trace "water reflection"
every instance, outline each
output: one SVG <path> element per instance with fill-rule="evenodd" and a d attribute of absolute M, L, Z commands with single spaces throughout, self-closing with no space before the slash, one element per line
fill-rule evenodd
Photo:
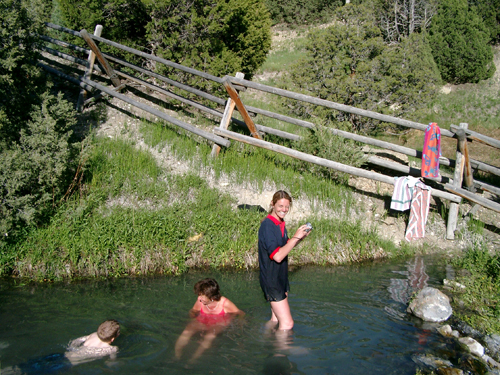
<path fill-rule="evenodd" d="M 430 279 L 425 270 L 424 257 L 417 257 L 407 262 L 406 266 L 407 270 L 405 271 L 400 271 L 396 270 L 392 272 L 406 276 L 406 279 L 396 278 L 391 278 L 390 281 L 389 291 L 393 300 L 405 304 L 407 304 L 412 294 L 417 291 L 422 289 L 427 286 L 427 281 Z"/>

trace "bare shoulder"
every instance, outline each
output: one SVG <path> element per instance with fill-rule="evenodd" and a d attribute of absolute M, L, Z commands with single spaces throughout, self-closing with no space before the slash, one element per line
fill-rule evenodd
<path fill-rule="evenodd" d="M 225 298 L 224 305 L 224 309 L 226 313 L 232 313 L 237 314 L 244 315 L 244 312 L 239 309 L 234 303 L 227 298 L 226 297 L 222 297 Z"/>

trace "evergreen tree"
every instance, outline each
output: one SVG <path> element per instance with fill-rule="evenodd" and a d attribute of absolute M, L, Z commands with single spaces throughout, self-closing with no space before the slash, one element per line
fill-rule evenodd
<path fill-rule="evenodd" d="M 37 102 L 38 88 L 44 85 L 44 80 L 39 69 L 35 67 L 33 63 L 39 57 L 35 47 L 37 40 L 36 35 L 40 30 L 41 24 L 32 20 L 29 16 L 29 13 L 20 0 L 0 0 L 0 42 L 2 47 L 0 51 L 0 152 L 19 140 L 20 130 L 26 126 L 28 115 L 26 109 Z"/>
<path fill-rule="evenodd" d="M 262 0 L 192 0 L 188 2 L 184 0 L 160 0 L 150 4 L 152 21 L 148 25 L 148 39 L 154 54 L 169 60 L 218 76 L 229 74 L 234 75 L 238 70 L 250 77 L 264 61 L 271 45 L 270 30 L 270 20 L 268 12 Z M 202 87 L 205 83 L 201 83 L 195 78 L 176 72 L 177 79 Z M 171 70 L 159 64 L 158 71 L 167 75 L 174 74 Z"/>
<path fill-rule="evenodd" d="M 482 18 L 485 25 L 488 29 L 490 33 L 490 37 L 493 43 L 500 43 L 500 0 L 469 0 L 470 5 L 474 6 L 479 16 Z"/>
<path fill-rule="evenodd" d="M 63 26 L 73 30 L 79 31 L 83 29 L 92 34 L 98 24 L 103 25 L 102 37 L 124 45 L 142 50 L 145 50 L 147 46 L 146 35 L 146 26 L 150 19 L 146 6 L 141 0 L 55 0 L 57 7 L 62 16 Z M 113 55 L 123 57 L 133 62 L 138 61 L 137 57 L 124 51 L 105 44 L 100 44 L 100 49 Z M 81 38 L 62 35 L 73 43 L 89 48 Z"/>
<path fill-rule="evenodd" d="M 281 23 L 286 23 L 290 25 L 299 25 L 310 24 L 320 22 L 324 22 L 331 18 L 335 9 L 343 5 L 344 0 L 266 0 L 265 2 L 274 24 Z"/>
<path fill-rule="evenodd" d="M 429 32 L 429 38 L 433 55 L 443 78 L 446 82 L 455 83 L 477 82 L 492 77 L 495 71 L 492 48 L 489 44 L 491 35 L 481 19 L 477 14 L 474 8 L 469 8 L 467 0 L 441 0 L 438 11 L 432 22 Z"/>
<path fill-rule="evenodd" d="M 74 149 L 69 142 L 70 128 L 74 125 L 76 116 L 69 103 L 60 94 L 56 96 L 49 94 L 50 84 L 40 70 L 33 65 L 39 57 L 36 50 L 37 34 L 41 32 L 43 14 L 25 7 L 29 3 L 22 0 L 0 0 L 0 39 L 2 47 L 0 51 L 0 249 L 6 241 L 14 239 L 17 233 L 28 226 L 40 224 L 45 216 L 51 212 L 65 189 L 75 156 Z"/>
<path fill-rule="evenodd" d="M 401 43 L 389 46 L 384 43 L 381 32 L 374 20 L 363 6 L 345 5 L 338 16 L 339 22 L 328 28 L 315 31 L 308 36 L 307 57 L 291 70 L 289 84 L 292 89 L 298 88 L 305 93 L 339 103 L 398 116 L 410 116 L 423 107 L 437 92 L 440 81 L 439 72 L 434 61 L 425 35 L 415 33 L 403 39 Z M 349 122 L 351 129 L 366 131 L 375 130 L 376 125 L 372 120 L 348 114 L 296 103 L 289 103 L 297 114 L 323 118 L 326 122 L 333 121 L 338 123 Z"/>

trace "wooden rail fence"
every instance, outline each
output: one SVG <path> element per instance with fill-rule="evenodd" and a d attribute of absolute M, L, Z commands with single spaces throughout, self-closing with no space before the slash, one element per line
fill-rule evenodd
<path fill-rule="evenodd" d="M 212 156 L 217 157 L 221 147 L 230 147 L 231 140 L 249 144 L 353 175 L 394 185 L 394 177 L 321 158 L 263 140 L 261 135 L 270 134 L 296 141 L 300 139 L 299 135 L 253 123 L 252 114 L 257 114 L 302 127 L 311 129 L 318 126 L 307 121 L 244 104 L 238 92 L 251 89 L 288 98 L 409 128 L 424 131 L 428 125 L 353 107 L 246 80 L 242 73 L 220 78 L 120 44 L 101 37 L 102 27 L 98 24 L 93 36 L 85 30 L 75 31 L 47 22 L 48 28 L 82 38 L 88 45 L 88 49 L 45 35 L 40 36 L 41 44 L 40 49 L 50 55 L 64 59 L 85 68 L 83 76 L 67 74 L 43 62 L 37 62 L 40 67 L 81 87 L 77 107 L 78 111 L 104 95 L 115 97 L 173 124 L 213 142 Z M 500 168 L 469 157 L 467 142 L 475 141 L 500 149 L 500 141 L 469 130 L 467 124 L 462 123 L 457 126 L 453 125 L 448 129 L 441 128 L 441 136 L 457 139 L 457 148 L 455 160 L 440 156 L 440 165 L 454 168 L 453 178 L 443 176 L 432 181 L 438 186 L 430 191 L 434 197 L 449 200 L 450 204 L 447 227 L 447 239 L 453 239 L 457 224 L 459 205 L 462 198 L 500 213 L 500 204 L 476 194 L 476 189 L 500 196 L 500 188 L 474 179 L 473 169 L 500 176 Z M 154 107 L 140 103 L 119 92 L 132 83 L 138 84 L 197 109 L 202 112 L 221 118 L 220 125 L 209 132 L 170 116 Z M 149 70 L 108 54 L 101 52 L 96 42 L 103 43 L 135 55 L 205 79 L 224 86 L 229 98 L 224 99 L 168 78 Z M 325 128 L 333 134 L 365 144 L 422 159 L 421 151 L 349 132 L 331 128 Z M 213 102 L 225 109 L 214 109 L 118 69 L 119 65 L 134 71 L 143 77 L 148 76 L 168 85 Z M 371 156 L 367 159 L 369 163 L 401 174 L 421 177 L 419 169 Z M 230 122 L 248 128 L 250 137 L 228 130 Z M 46 44 L 89 55 L 85 60 L 52 48 Z M 94 72 L 109 79 L 113 87 L 103 85 L 92 80 L 91 76 Z M 236 108 L 244 120 L 231 117 Z M 88 93 L 95 93 L 93 97 L 87 99 Z M 116 64 L 114 69 L 109 61 Z M 466 189 L 461 188 L 464 182 Z M 96 58 L 99 65 L 95 65 Z"/>

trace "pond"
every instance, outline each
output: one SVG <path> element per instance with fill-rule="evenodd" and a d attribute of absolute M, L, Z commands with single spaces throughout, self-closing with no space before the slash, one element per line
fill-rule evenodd
<path fill-rule="evenodd" d="M 129 278 L 62 283 L 20 285 L 20 280 L 0 280 L 0 370 L 3 375 L 23 364 L 37 370 L 29 373 L 48 373 L 51 369 L 66 374 L 218 374 L 223 373 L 264 374 L 415 374 L 419 365 L 411 358 L 428 353 L 435 355 L 450 351 L 448 342 L 420 320 L 406 314 L 406 303 L 413 288 L 428 286 L 440 287 L 446 275 L 445 261 L 428 257 L 349 266 L 290 268 L 290 303 L 295 323 L 293 333 L 284 341 L 265 330 L 265 323 L 270 317 L 270 309 L 263 296 L 258 282 L 258 271 L 245 272 L 197 271 L 174 277 Z M 222 293 L 247 313 L 243 319 L 234 319 L 197 361 L 189 364 L 188 359 L 199 343 L 199 337 L 194 337 L 184 350 L 184 356 L 177 360 L 174 351 L 175 342 L 190 320 L 188 312 L 196 300 L 193 290 L 194 282 L 206 277 L 214 277 L 220 284 Z M 70 340 L 94 332 L 99 324 L 106 319 L 117 319 L 121 325 L 121 336 L 114 342 L 120 348 L 116 360 L 105 358 L 60 369 L 46 364 L 52 354 L 63 353 Z"/>

